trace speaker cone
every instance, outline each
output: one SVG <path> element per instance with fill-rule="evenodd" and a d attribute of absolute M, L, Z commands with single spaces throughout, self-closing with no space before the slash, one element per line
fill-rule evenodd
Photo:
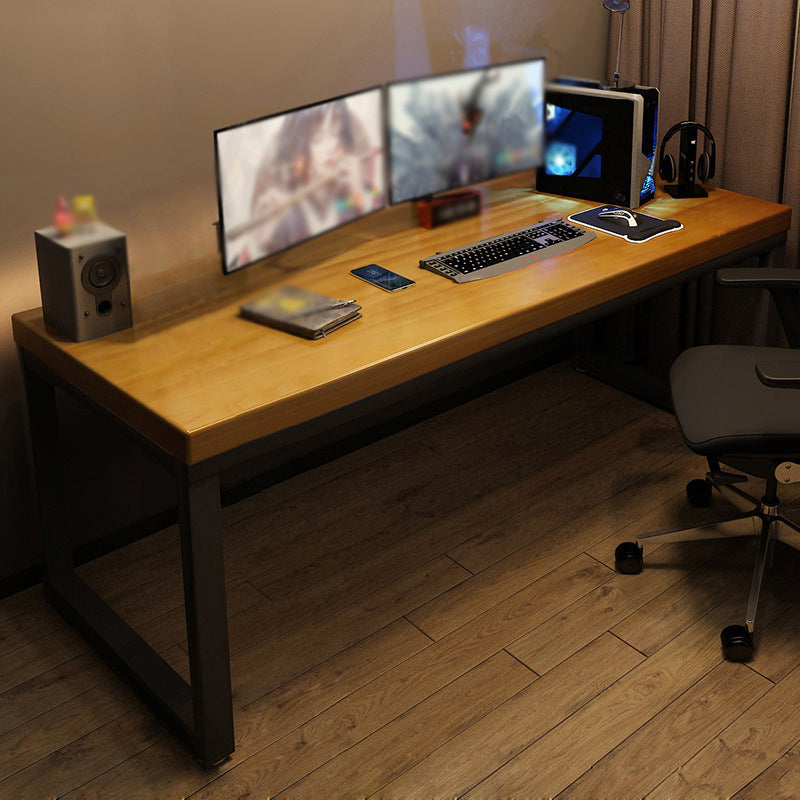
<path fill-rule="evenodd" d="M 114 259 L 106 255 L 99 255 L 92 258 L 84 265 L 81 276 L 84 287 L 89 291 L 95 294 L 107 292 L 115 286 L 119 279 L 119 271 L 117 263 Z"/>

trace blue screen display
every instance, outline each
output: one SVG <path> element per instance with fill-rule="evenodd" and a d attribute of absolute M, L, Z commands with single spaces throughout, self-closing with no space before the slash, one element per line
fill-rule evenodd
<path fill-rule="evenodd" d="M 547 145 L 545 153 L 545 170 L 547 174 L 561 176 L 575 176 L 589 178 L 600 178 L 602 174 L 602 165 L 601 148 L 603 136 L 603 120 L 598 116 L 563 108 L 552 104 L 546 104 L 546 117 Z"/>

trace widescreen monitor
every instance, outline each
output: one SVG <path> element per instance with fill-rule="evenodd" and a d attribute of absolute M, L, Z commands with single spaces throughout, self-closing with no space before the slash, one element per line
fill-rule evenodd
<path fill-rule="evenodd" d="M 427 197 L 519 171 L 536 168 L 542 164 L 544 140 L 544 96 L 545 62 L 540 58 L 389 84 L 387 88 L 389 196 L 391 204 Z"/>
<path fill-rule="evenodd" d="M 221 252 L 224 272 L 229 273 L 385 206 L 384 123 L 382 88 L 374 88 L 215 131 L 215 144 Z"/>

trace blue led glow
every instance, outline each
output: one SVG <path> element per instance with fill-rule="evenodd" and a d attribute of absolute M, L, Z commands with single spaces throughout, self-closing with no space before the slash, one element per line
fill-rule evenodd
<path fill-rule="evenodd" d="M 577 164 L 577 150 L 575 146 L 564 142 L 553 142 L 548 145 L 545 154 L 545 166 L 548 174 L 562 176 L 568 176 L 574 174 Z"/>

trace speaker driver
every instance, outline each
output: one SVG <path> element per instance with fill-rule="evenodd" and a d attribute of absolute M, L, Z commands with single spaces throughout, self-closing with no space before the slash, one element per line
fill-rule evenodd
<path fill-rule="evenodd" d="M 87 291 L 97 294 L 110 291 L 119 280 L 119 270 L 116 261 L 107 255 L 97 255 L 89 260 L 84 266 L 82 272 L 82 282 Z"/>

